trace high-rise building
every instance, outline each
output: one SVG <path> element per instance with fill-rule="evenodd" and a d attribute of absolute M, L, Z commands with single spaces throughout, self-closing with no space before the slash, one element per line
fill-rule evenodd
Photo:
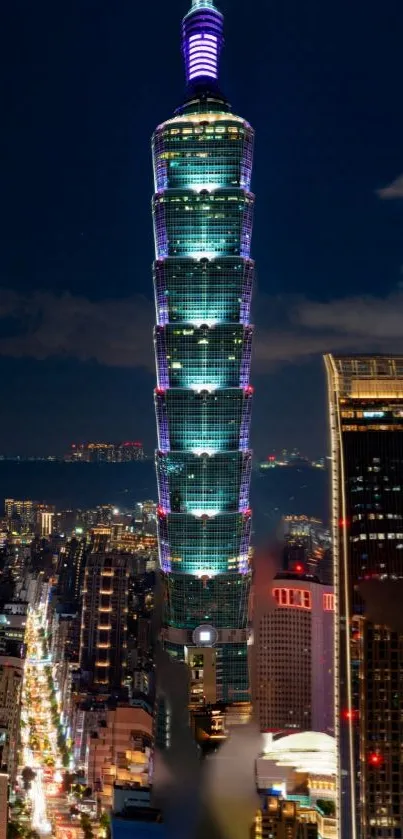
<path fill-rule="evenodd" d="M 54 527 L 55 508 L 52 506 L 41 504 L 37 506 L 37 532 L 41 537 L 46 538 L 52 535 Z"/>
<path fill-rule="evenodd" d="M 173 117 L 157 127 L 152 140 L 155 189 L 153 208 L 155 245 L 154 282 L 156 309 L 155 347 L 158 385 L 155 392 L 158 439 L 156 459 L 159 494 L 158 523 L 160 563 L 165 587 L 164 643 L 170 653 L 183 659 L 185 647 L 216 647 L 216 692 L 218 701 L 240 701 L 248 699 L 247 634 L 247 609 L 250 584 L 249 545 L 251 522 L 249 491 L 251 463 L 249 429 L 253 390 L 249 382 L 252 332 L 250 306 L 254 264 L 250 257 L 254 197 L 250 190 L 254 133 L 249 123 L 234 114 L 218 86 L 218 64 L 223 41 L 223 17 L 211 0 L 194 0 L 182 24 L 182 44 L 187 85 L 185 101 Z"/>
<path fill-rule="evenodd" d="M 257 716 L 261 731 L 277 731 L 287 729 L 334 733 L 333 681 L 334 596 L 332 587 L 321 584 L 317 577 L 283 572 L 274 577 L 271 587 L 265 592 L 260 592 L 254 619 L 254 653 L 256 694 L 255 698 Z"/>
<path fill-rule="evenodd" d="M 95 690 L 106 692 L 120 689 L 125 675 L 128 602 L 128 563 L 127 556 L 111 552 L 92 553 L 88 556 L 85 570 L 81 622 L 80 653 L 80 667 L 89 686 Z"/>
<path fill-rule="evenodd" d="M 8 521 L 9 528 L 15 531 L 17 525 L 18 532 L 34 532 L 36 521 L 36 514 L 38 506 L 37 502 L 30 500 L 19 500 L 8 498 L 4 501 L 5 507 L 5 516 Z"/>
<path fill-rule="evenodd" d="M 59 558 L 58 579 L 58 595 L 61 599 L 63 603 L 77 603 L 80 599 L 83 586 L 86 559 L 88 552 L 87 542 L 85 538 L 78 539 L 73 536 L 61 549 Z"/>
<path fill-rule="evenodd" d="M 336 715 L 339 762 L 338 775 L 338 807 L 341 839 L 365 839 L 369 837 L 401 837 L 403 828 L 403 762 L 400 744 L 402 733 L 403 694 L 399 666 L 403 637 L 393 604 L 392 593 L 403 578 L 403 356 L 359 356 L 347 357 L 327 355 L 325 359 L 328 382 L 332 454 L 333 542 L 337 633 L 335 642 Z M 385 600 L 386 586 L 391 586 L 389 606 L 377 613 L 368 609 L 364 590 L 368 583 L 375 587 L 377 604 Z"/>

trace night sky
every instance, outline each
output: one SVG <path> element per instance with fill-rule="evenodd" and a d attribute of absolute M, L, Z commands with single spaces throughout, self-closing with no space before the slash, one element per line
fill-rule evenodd
<path fill-rule="evenodd" d="M 153 318 L 151 266 L 153 249 L 150 201 L 153 187 L 149 138 L 154 127 L 172 114 L 183 98 L 184 84 L 180 47 L 180 19 L 188 9 L 187 0 L 141 3 L 130 0 L 71 0 L 59 2 L 16 0 L 3 8 L 0 58 L 2 79 L 0 297 L 0 453 L 62 453 L 73 439 L 143 439 L 149 452 L 154 446 L 152 326 Z M 403 179 L 402 52 L 403 10 L 402 0 L 263 0 L 224 0 L 219 4 L 226 17 L 226 45 L 222 59 L 221 84 L 235 111 L 248 119 L 257 130 L 253 187 L 257 197 L 252 252 L 257 264 L 254 319 L 257 326 L 253 375 L 255 389 L 253 444 L 259 456 L 279 447 L 296 445 L 313 456 L 325 453 L 327 438 L 324 372 L 320 354 L 325 351 L 403 351 Z"/>

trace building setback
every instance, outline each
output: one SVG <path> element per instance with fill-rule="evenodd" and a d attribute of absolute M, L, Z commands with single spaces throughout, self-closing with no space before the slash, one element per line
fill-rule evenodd
<path fill-rule="evenodd" d="M 250 257 L 254 197 L 250 190 L 254 132 L 247 122 L 233 113 L 218 85 L 218 67 L 223 38 L 223 18 L 211 0 L 194 0 L 182 24 L 182 43 L 187 85 L 185 101 L 173 117 L 157 127 L 152 139 L 155 192 L 152 200 L 155 244 L 154 281 L 156 311 L 155 346 L 157 377 L 155 396 L 158 436 L 156 461 L 159 495 L 158 522 L 159 552 L 165 590 L 164 639 L 166 650 L 183 659 L 185 647 L 216 647 L 216 699 L 224 702 L 248 700 L 247 633 L 247 607 L 250 584 L 249 545 L 250 528 L 249 489 L 251 462 L 249 426 L 253 390 L 249 381 L 252 332 L 250 306 L 254 264 Z"/>

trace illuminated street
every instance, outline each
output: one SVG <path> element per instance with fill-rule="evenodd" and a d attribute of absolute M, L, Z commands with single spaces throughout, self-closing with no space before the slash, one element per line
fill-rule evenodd
<path fill-rule="evenodd" d="M 51 664 L 48 654 L 44 621 L 44 607 L 29 613 L 26 632 L 27 654 L 23 685 L 21 727 L 22 750 L 20 772 L 22 785 L 28 786 L 28 796 L 32 804 L 31 821 L 32 828 L 42 836 L 47 836 L 56 832 L 54 823 L 61 809 L 65 815 L 69 809 L 62 785 L 63 779 L 62 771 L 66 763 L 66 748 L 62 738 L 60 723 L 60 710 L 52 677 Z"/>

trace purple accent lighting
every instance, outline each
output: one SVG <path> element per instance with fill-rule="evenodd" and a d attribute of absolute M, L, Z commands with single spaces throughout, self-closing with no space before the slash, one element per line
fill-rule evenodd
<path fill-rule="evenodd" d="M 168 476 L 166 470 L 166 463 L 159 455 L 158 470 L 158 479 L 159 499 L 160 505 L 168 511 L 170 511 L 170 497 Z"/>
<path fill-rule="evenodd" d="M 252 341 L 253 327 L 250 326 L 245 328 L 243 351 L 240 368 L 240 386 L 245 388 L 248 385 L 249 381 L 251 358 L 252 346 Z"/>
<path fill-rule="evenodd" d="M 211 3 L 206 1 L 206 5 L 201 4 L 193 5 L 191 10 L 184 18 L 182 24 L 182 46 L 185 62 L 186 79 L 188 84 L 204 78 L 216 81 L 218 77 L 218 69 L 219 57 L 223 42 L 223 16 Z"/>
<path fill-rule="evenodd" d="M 245 397 L 242 408 L 239 446 L 240 450 L 245 452 L 249 450 L 249 433 L 252 405 L 252 392 L 248 392 L 245 389 Z"/>
<path fill-rule="evenodd" d="M 163 327 L 157 326 L 155 330 L 155 348 L 158 385 L 161 389 L 167 389 L 169 386 L 169 376 L 167 352 L 165 337 L 165 331 Z"/>
<path fill-rule="evenodd" d="M 245 453 L 244 460 L 242 466 L 242 470 L 240 488 L 239 511 L 244 513 L 249 507 L 249 489 L 251 473 L 252 456 L 250 452 Z"/>
<path fill-rule="evenodd" d="M 169 433 L 168 418 L 166 406 L 165 395 L 160 393 L 156 392 L 155 397 L 156 411 L 157 421 L 158 441 L 159 449 L 163 450 L 167 452 L 170 451 L 170 442 Z"/>
<path fill-rule="evenodd" d="M 164 573 L 171 573 L 171 565 L 169 543 L 167 516 L 158 516 L 158 533 L 159 537 L 158 541 L 159 545 L 159 549 L 160 565 Z"/>
<path fill-rule="evenodd" d="M 251 261 L 245 265 L 241 302 L 240 307 L 240 321 L 245 325 L 249 325 L 251 301 L 253 277 L 254 266 L 252 261 Z"/>
<path fill-rule="evenodd" d="M 248 573 L 249 569 L 248 555 L 249 549 L 250 538 L 251 524 L 251 516 L 245 516 L 241 535 L 240 544 L 240 560 L 238 568 L 239 572 L 243 574 Z"/>

